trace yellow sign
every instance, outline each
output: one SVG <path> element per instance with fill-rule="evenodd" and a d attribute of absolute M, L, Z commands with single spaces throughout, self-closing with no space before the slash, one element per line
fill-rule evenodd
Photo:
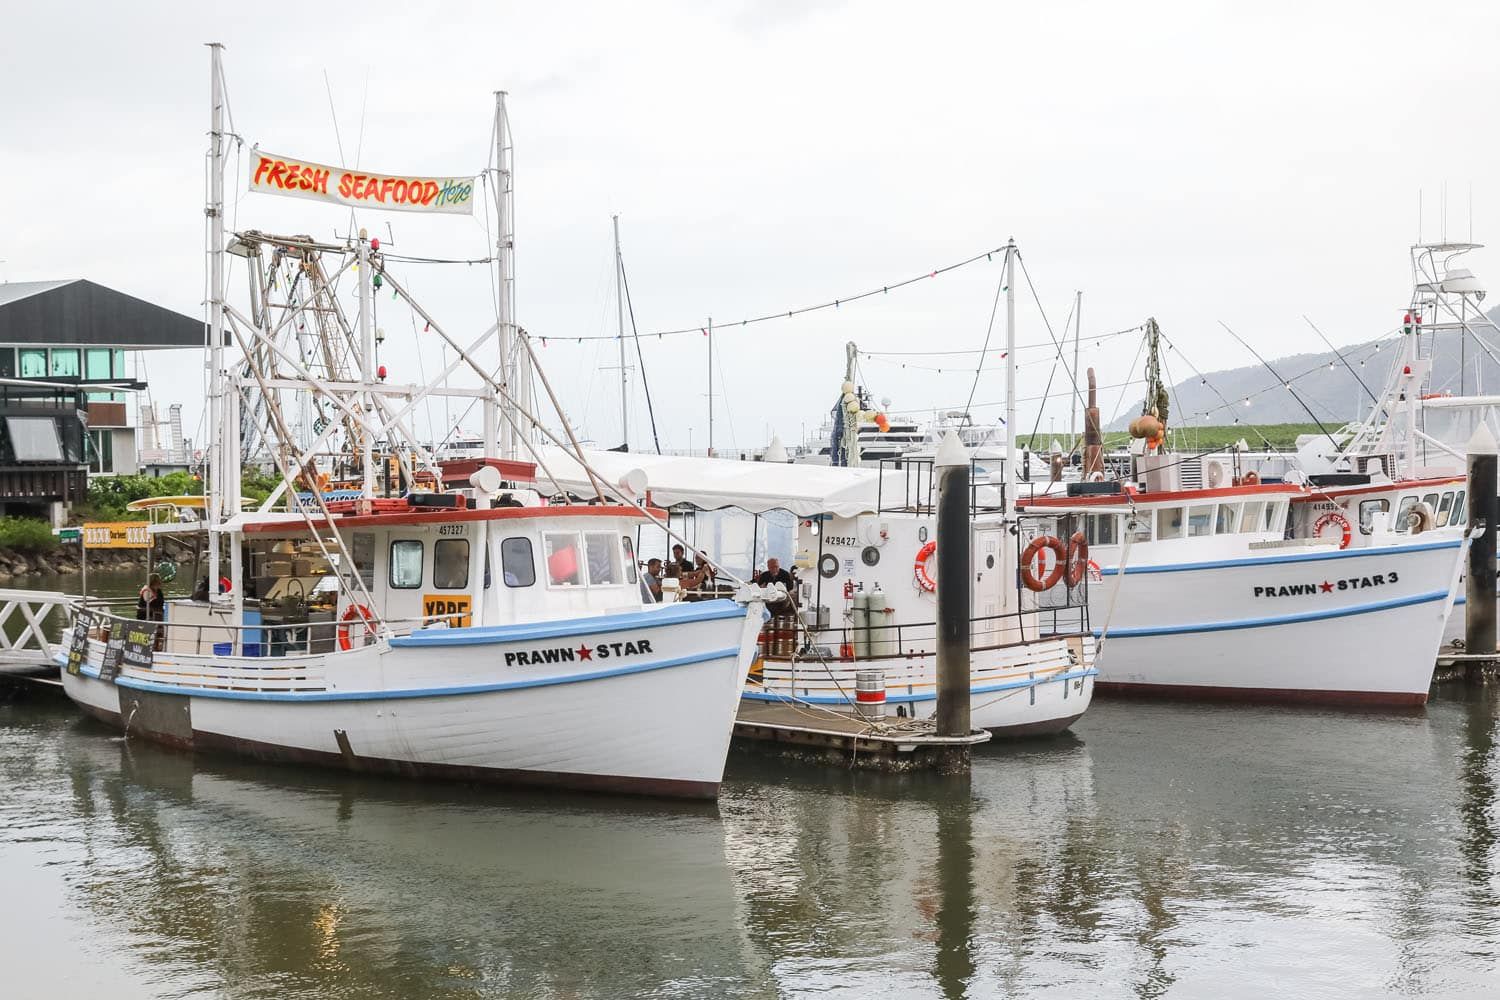
<path fill-rule="evenodd" d="M 438 621 L 443 621 L 451 628 L 463 628 L 470 627 L 472 623 L 472 615 L 471 598 L 467 595 L 451 595 L 423 594 L 423 615 L 428 624 Z"/>
<path fill-rule="evenodd" d="M 133 522 L 103 522 L 85 523 L 82 527 L 82 541 L 85 549 L 143 549 L 151 547 L 148 522 Z"/>

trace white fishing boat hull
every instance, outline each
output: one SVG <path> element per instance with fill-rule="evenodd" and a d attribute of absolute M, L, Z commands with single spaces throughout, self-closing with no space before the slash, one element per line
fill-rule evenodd
<path fill-rule="evenodd" d="M 971 657 L 971 724 L 1004 739 L 1054 734 L 1069 728 L 1090 706 L 1095 688 L 1094 641 L 1090 636 L 1070 636 L 972 650 Z M 760 681 L 746 684 L 744 701 L 798 704 L 812 711 L 856 712 L 857 673 L 877 667 L 885 672 L 885 721 L 932 718 L 936 710 L 936 655 L 929 653 L 824 663 L 808 659 L 795 664 L 766 660 Z"/>
<path fill-rule="evenodd" d="M 1101 692 L 1173 697 L 1309 702 L 1352 705 L 1424 705 L 1457 574 L 1462 542 L 1448 539 L 1343 550 L 1331 549 L 1175 564 L 1128 564 L 1122 577 L 1117 566 L 1106 566 L 1090 591 L 1091 619 L 1108 624 L 1097 658 Z"/>
<path fill-rule="evenodd" d="M 584 619 L 481 628 L 430 630 L 327 656 L 236 658 L 159 654 L 151 670 L 125 668 L 113 681 L 98 679 L 103 646 L 94 640 L 79 674 L 62 673 L 65 690 L 86 711 L 133 734 L 180 747 L 396 774 L 681 797 L 713 798 L 722 779 L 740 689 L 755 650 L 761 608 L 722 600 Z"/>

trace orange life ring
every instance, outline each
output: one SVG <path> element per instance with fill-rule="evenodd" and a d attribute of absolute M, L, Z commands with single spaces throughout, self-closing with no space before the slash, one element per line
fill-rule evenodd
<path fill-rule="evenodd" d="M 1258 485 L 1261 479 L 1256 471 L 1249 471 L 1241 479 L 1242 485 Z"/>
<path fill-rule="evenodd" d="M 919 550 L 914 563 L 914 580 L 921 590 L 931 593 L 936 591 L 936 581 L 928 570 L 928 561 L 934 554 L 936 550 L 936 541 L 929 541 Z"/>
<path fill-rule="evenodd" d="M 349 623 L 355 619 L 359 619 L 367 631 L 371 631 L 375 616 L 368 607 L 362 604 L 352 604 L 346 610 L 342 617 L 342 623 L 337 630 L 337 639 L 341 650 L 347 651 L 352 648 Z"/>
<path fill-rule="evenodd" d="M 1339 525 L 1341 532 L 1340 549 L 1346 549 L 1350 546 L 1352 537 L 1351 523 L 1339 510 L 1332 510 L 1325 513 L 1316 520 L 1313 530 L 1314 537 L 1322 537 L 1323 528 L 1330 524 Z"/>
<path fill-rule="evenodd" d="M 1067 560 L 1067 550 L 1060 540 L 1052 536 L 1038 536 L 1022 552 L 1021 565 L 1022 581 L 1027 588 L 1037 592 L 1050 590 L 1062 578 Z M 1054 551 L 1055 563 L 1045 577 L 1039 579 L 1032 565 L 1033 561 L 1044 548 Z"/>
<path fill-rule="evenodd" d="M 1090 562 L 1089 557 L 1088 543 L 1083 532 L 1077 531 L 1070 538 L 1066 551 L 1066 579 L 1068 587 L 1076 587 L 1082 582 Z"/>
<path fill-rule="evenodd" d="M 1101 568 L 1096 561 L 1090 559 L 1087 564 L 1087 571 L 1091 582 L 1102 582 L 1102 573 Z"/>

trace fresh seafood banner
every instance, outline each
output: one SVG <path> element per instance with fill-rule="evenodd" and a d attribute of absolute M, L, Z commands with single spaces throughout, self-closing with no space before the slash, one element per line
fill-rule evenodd
<path fill-rule="evenodd" d="M 471 176 L 438 178 L 434 177 L 387 175 L 346 169 L 273 154 L 257 149 L 251 151 L 248 164 L 248 190 L 358 207 L 399 211 L 472 215 L 477 177 Z"/>

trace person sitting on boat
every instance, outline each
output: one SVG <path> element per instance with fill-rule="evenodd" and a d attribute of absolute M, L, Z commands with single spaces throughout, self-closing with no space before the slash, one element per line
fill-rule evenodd
<path fill-rule="evenodd" d="M 692 563 L 687 562 L 688 569 L 683 572 L 681 578 L 682 587 L 687 592 L 683 600 L 695 601 L 705 599 L 713 589 L 717 574 L 716 570 L 703 552 L 698 552 L 697 570 L 692 569 Z"/>
<path fill-rule="evenodd" d="M 210 599 L 210 583 L 208 575 L 204 575 L 199 581 L 192 594 L 190 599 L 193 601 L 207 603 Z"/>
<path fill-rule="evenodd" d="M 640 579 L 643 591 L 651 601 L 660 602 L 662 598 L 662 561 L 658 558 L 651 558 L 646 564 Z"/>
<path fill-rule="evenodd" d="M 151 573 L 147 582 L 139 591 L 136 615 L 137 620 L 160 622 L 164 620 L 164 606 L 165 602 L 160 574 Z"/>
<path fill-rule="evenodd" d="M 786 599 L 769 603 L 766 609 L 774 616 L 788 615 L 795 613 L 795 582 L 790 573 L 780 566 L 779 559 L 770 556 L 767 561 L 767 568 L 754 579 L 758 586 L 765 587 L 780 584 L 785 590 L 787 595 Z"/>

